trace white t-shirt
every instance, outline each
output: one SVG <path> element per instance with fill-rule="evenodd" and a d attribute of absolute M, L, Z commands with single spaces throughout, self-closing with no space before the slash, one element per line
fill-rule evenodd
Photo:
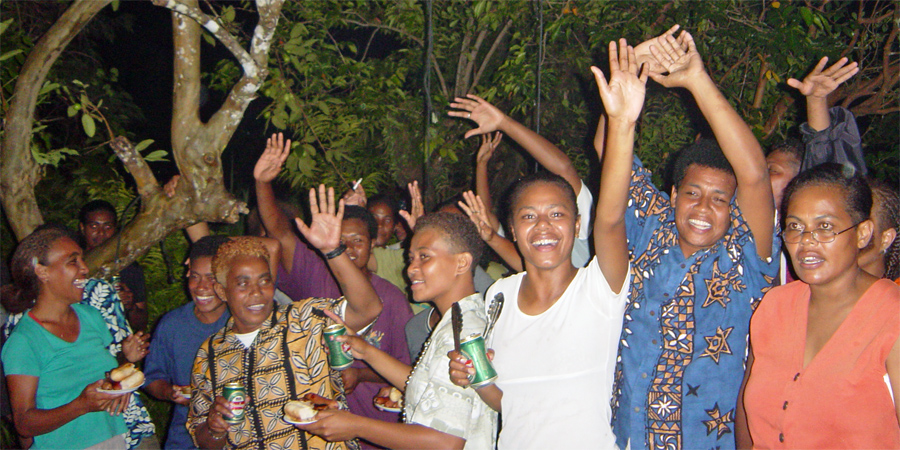
<path fill-rule="evenodd" d="M 458 387 L 450 381 L 448 352 L 454 348 L 454 343 L 449 312 L 443 316 L 426 342 L 421 355 L 408 380 L 405 392 L 404 423 L 419 424 L 465 439 L 465 449 L 480 450 L 489 450 L 494 448 L 497 425 L 497 413 L 484 403 L 474 389 Z M 458 301 L 461 309 L 463 321 L 461 339 L 473 333 L 483 333 L 485 325 L 484 306 L 481 295 L 477 293 Z"/>
<path fill-rule="evenodd" d="M 538 316 L 525 315 L 519 308 L 517 300 L 521 282 L 528 273 L 520 273 L 497 281 L 489 290 L 486 298 L 493 299 L 498 292 L 503 292 L 507 302 L 487 344 L 496 351 L 493 363 L 498 373 L 497 386 L 503 391 L 502 404 L 503 423 L 499 438 L 499 449 L 596 449 L 615 448 L 615 438 L 610 427 L 611 413 L 610 403 L 617 350 L 630 283 L 629 274 L 617 295 L 613 293 L 601 271 L 595 256 L 586 267 L 580 269 L 566 290 L 553 306 Z"/>
<path fill-rule="evenodd" d="M 590 259 L 590 249 L 588 239 L 592 230 L 591 228 L 593 199 L 592 195 L 590 191 L 582 180 L 581 188 L 576 197 L 576 206 L 579 217 L 580 227 L 579 232 L 575 239 L 571 256 L 572 264 L 577 268 L 584 267 Z M 501 237 L 505 237 L 505 231 L 502 224 L 497 232 Z"/>

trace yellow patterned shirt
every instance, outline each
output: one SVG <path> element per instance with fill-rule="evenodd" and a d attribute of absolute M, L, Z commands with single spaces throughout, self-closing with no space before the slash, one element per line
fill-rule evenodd
<path fill-rule="evenodd" d="M 241 382 L 247 391 L 248 399 L 243 422 L 231 426 L 227 438 L 226 448 L 241 449 L 318 449 L 337 450 L 359 448 L 356 441 L 330 443 L 296 428 L 282 420 L 282 407 L 289 401 L 310 392 L 336 400 L 346 409 L 346 402 L 339 372 L 330 369 L 324 350 L 322 332 L 326 326 L 325 319 L 313 314 L 313 308 L 338 312 L 342 300 L 318 298 L 311 298 L 286 305 L 276 305 L 270 317 L 263 323 L 249 349 L 237 338 L 233 329 L 233 318 L 202 344 L 196 356 L 192 372 L 192 397 L 187 420 L 187 428 L 195 442 L 197 429 L 206 422 L 208 413 L 216 396 L 222 396 L 225 383 Z"/>

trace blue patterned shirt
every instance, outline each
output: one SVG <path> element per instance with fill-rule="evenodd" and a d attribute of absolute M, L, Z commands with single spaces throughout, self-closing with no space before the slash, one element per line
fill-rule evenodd
<path fill-rule="evenodd" d="M 778 274 L 780 241 L 774 231 L 772 256 L 765 261 L 758 256 L 751 232 L 733 198 L 730 207 L 730 227 L 717 243 L 686 258 L 678 244 L 674 207 L 668 196 L 652 184 L 649 171 L 635 157 L 626 220 L 626 226 L 632 271 L 632 287 L 625 315 L 616 370 L 613 404 L 613 428 L 620 449 L 631 439 L 631 448 L 674 449 L 733 449 L 735 445 L 733 436 L 736 400 L 744 372 L 744 358 L 751 314 Z"/>

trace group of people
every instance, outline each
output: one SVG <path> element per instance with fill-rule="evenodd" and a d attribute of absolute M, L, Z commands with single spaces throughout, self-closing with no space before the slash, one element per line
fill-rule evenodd
<path fill-rule="evenodd" d="M 204 223 L 191 227 L 187 283 L 192 302 L 162 316 L 152 337 L 138 329 L 141 308 L 129 289 L 88 278 L 81 245 L 63 228 L 46 225 L 21 241 L 11 261 L 12 284 L 3 288 L 3 304 L 10 314 L 2 356 L 17 433 L 31 448 L 158 448 L 138 395 L 103 392 L 100 379 L 121 361 L 143 362 L 146 394 L 175 404 L 164 448 L 458 448 L 479 449 L 569 448 L 668 449 L 745 448 L 900 448 L 900 288 L 897 284 L 900 205 L 896 188 L 866 179 L 859 134 L 849 110 L 827 107 L 827 95 L 859 70 L 844 58 L 829 67 L 824 57 L 804 79 L 787 81 L 806 98 L 808 121 L 801 128 L 804 141 L 777 146 L 766 156 L 752 132 L 710 79 L 691 35 L 675 27 L 633 48 L 623 39 L 609 44 L 609 72 L 592 67 L 603 109 L 593 144 L 601 167 L 596 206 L 590 189 L 563 151 L 474 94 L 453 100 L 450 115 L 478 124 L 465 137 L 481 135 L 473 192 L 426 215 L 417 183 L 409 184 L 410 210 L 401 210 L 388 198 L 367 199 L 360 185 L 339 196 L 324 186 L 309 190 L 309 224 L 277 202 L 271 183 L 281 171 L 292 144 L 273 134 L 254 169 L 259 228 L 241 237 L 212 236 Z M 660 190 L 633 150 L 648 80 L 688 91 L 713 133 L 681 150 L 674 160 L 671 192 Z M 488 161 L 505 134 L 547 170 L 517 180 L 508 192 L 505 212 L 495 209 L 488 188 Z M 475 364 L 459 348 L 449 310 L 459 307 L 463 337 L 483 333 L 497 377 L 495 382 L 470 386 Z M 309 424 L 285 422 L 283 405 L 311 393 L 330 400 Z M 328 365 L 325 327 L 344 324 L 348 334 L 337 338 L 356 359 L 351 367 L 338 371 Z M 481 260 L 489 246 L 514 274 L 495 281 Z M 403 392 L 402 414 L 380 410 L 372 401 L 393 389 Z M 248 394 L 242 418 L 230 408 L 224 390 L 238 382 Z M 414 316 L 405 292 L 421 307 Z"/>

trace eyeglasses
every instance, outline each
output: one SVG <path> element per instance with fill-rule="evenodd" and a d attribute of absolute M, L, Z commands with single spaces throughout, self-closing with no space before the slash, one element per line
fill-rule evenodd
<path fill-rule="evenodd" d="M 811 234 L 812 239 L 820 243 L 830 243 L 834 241 L 837 236 L 858 226 L 859 222 L 841 231 L 837 232 L 826 229 L 819 229 L 808 231 L 800 229 L 788 229 L 783 231 L 783 239 L 785 243 L 793 244 L 798 243 L 803 239 L 803 235 L 807 233 Z"/>

